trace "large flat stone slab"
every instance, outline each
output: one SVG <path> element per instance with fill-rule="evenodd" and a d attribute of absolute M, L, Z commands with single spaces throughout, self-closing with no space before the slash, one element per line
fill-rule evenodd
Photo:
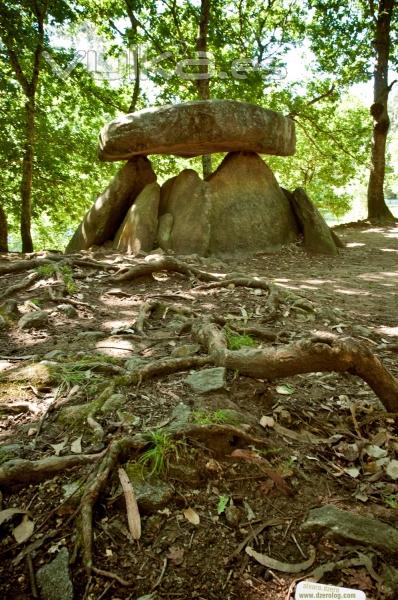
<path fill-rule="evenodd" d="M 248 103 L 230 100 L 204 100 L 146 109 L 131 114 L 120 116 L 102 129 L 99 144 L 99 157 L 105 161 L 125 160 L 137 155 L 158 154 L 170 154 L 186 157 L 190 157 L 219 152 L 245 151 L 285 156 L 295 154 L 295 126 L 293 121 L 279 113 Z"/>

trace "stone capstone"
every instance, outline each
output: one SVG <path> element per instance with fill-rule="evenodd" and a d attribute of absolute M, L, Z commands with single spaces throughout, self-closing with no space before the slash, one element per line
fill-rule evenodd
<path fill-rule="evenodd" d="M 98 198 L 86 214 L 78 228 L 75 232 L 67 247 L 65 252 L 73 252 L 87 249 L 94 245 L 100 245 L 113 238 L 134 201 L 147 184 L 157 181 L 150 162 L 146 157 L 140 156 L 128 161 L 116 174 L 108 187 Z"/>
<path fill-rule="evenodd" d="M 158 213 L 160 194 L 160 186 L 155 182 L 145 186 L 128 211 L 125 218 L 116 235 L 114 242 L 114 248 L 120 252 L 134 253 L 145 252 L 150 252 L 153 248 L 157 232 L 158 224 Z"/>
<path fill-rule="evenodd" d="M 293 120 L 278 113 L 253 104 L 231 100 L 203 100 L 173 105 L 149 108 L 119 117 L 104 127 L 101 131 L 99 145 L 99 156 L 102 160 L 111 161 L 125 160 L 138 155 L 163 154 L 191 157 L 219 152 L 245 151 L 287 156 L 295 153 L 295 126 Z"/>

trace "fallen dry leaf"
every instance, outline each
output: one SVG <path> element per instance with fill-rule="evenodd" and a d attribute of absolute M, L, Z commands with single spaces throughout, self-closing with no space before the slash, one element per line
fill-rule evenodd
<path fill-rule="evenodd" d="M 316 554 L 315 548 L 311 546 L 310 547 L 308 560 L 300 563 L 289 563 L 273 559 L 267 555 L 258 553 L 251 546 L 247 546 L 245 550 L 247 554 L 253 558 L 262 565 L 270 569 L 271 569 L 287 573 L 299 573 L 306 570 L 311 567 L 315 560 Z"/>
<path fill-rule="evenodd" d="M 180 547 L 176 546 L 171 546 L 167 555 L 166 555 L 168 559 L 176 565 L 178 565 L 182 564 L 184 557 L 184 549 Z"/>
<path fill-rule="evenodd" d="M 268 427 L 272 428 L 275 424 L 275 421 L 273 417 L 266 416 L 262 416 L 260 420 L 260 425 L 265 428 Z"/>
<path fill-rule="evenodd" d="M 82 440 L 82 436 L 79 436 L 77 439 L 72 442 L 71 447 L 71 451 L 76 454 L 81 454 L 82 452 L 81 442 Z"/>
<path fill-rule="evenodd" d="M 34 528 L 34 522 L 29 519 L 28 515 L 24 515 L 22 521 L 18 526 L 13 529 L 13 534 L 15 539 L 19 544 L 25 542 L 33 534 Z"/>
<path fill-rule="evenodd" d="M 123 468 L 119 468 L 118 471 L 119 479 L 125 496 L 127 516 L 129 528 L 131 534 L 134 540 L 140 539 L 141 535 L 141 519 L 134 491 L 128 476 Z"/>
<path fill-rule="evenodd" d="M 194 525 L 198 525 L 200 522 L 200 518 L 197 512 L 191 508 L 189 507 L 183 511 L 184 516 L 190 523 Z"/>

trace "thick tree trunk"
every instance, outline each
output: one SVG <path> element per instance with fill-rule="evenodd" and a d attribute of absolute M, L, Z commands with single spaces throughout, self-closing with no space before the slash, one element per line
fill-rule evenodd
<path fill-rule="evenodd" d="M 201 10 L 199 26 L 199 34 L 196 43 L 196 48 L 200 58 L 202 59 L 206 57 L 208 45 L 208 30 L 210 18 L 210 14 L 211 0 L 201 0 Z M 200 66 L 199 78 L 196 81 L 198 91 L 199 99 L 204 100 L 208 100 L 210 97 L 209 72 L 207 63 Z M 212 160 L 211 155 L 202 155 L 202 161 L 203 177 L 206 178 L 212 173 Z"/>
<path fill-rule="evenodd" d="M 22 242 L 22 252 L 33 252 L 33 244 L 31 234 L 32 193 L 33 168 L 34 152 L 35 120 L 35 101 L 34 96 L 28 97 L 25 105 L 26 115 L 26 128 L 25 147 L 22 165 L 21 194 L 21 218 L 20 227 Z"/>
<path fill-rule="evenodd" d="M 8 226 L 7 217 L 5 212 L 1 204 L 0 205 L 0 252 L 8 252 Z"/>
<path fill-rule="evenodd" d="M 385 159 L 387 136 L 390 124 L 387 105 L 390 88 L 388 84 L 388 71 L 391 40 L 390 34 L 392 13 L 394 9 L 395 0 L 379 0 L 378 7 L 374 45 L 376 50 L 376 62 L 374 74 L 374 102 L 370 110 L 374 122 L 370 174 L 368 186 L 368 217 L 371 221 L 380 223 L 385 222 L 393 222 L 394 218 L 385 202 L 384 193 Z"/>

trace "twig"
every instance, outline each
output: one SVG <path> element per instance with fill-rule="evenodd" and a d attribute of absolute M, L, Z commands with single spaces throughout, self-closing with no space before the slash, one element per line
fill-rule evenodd
<path fill-rule="evenodd" d="M 135 583 L 130 581 L 125 580 L 115 573 L 109 571 L 103 570 L 93 566 L 92 569 L 93 572 L 98 575 L 115 580 L 116 581 L 121 585 L 125 587 L 132 587 Z"/>
<path fill-rule="evenodd" d="M 160 584 L 162 580 L 166 570 L 167 566 L 167 558 L 165 558 L 163 562 L 163 564 L 161 572 L 157 580 L 151 590 L 152 593 Z"/>

